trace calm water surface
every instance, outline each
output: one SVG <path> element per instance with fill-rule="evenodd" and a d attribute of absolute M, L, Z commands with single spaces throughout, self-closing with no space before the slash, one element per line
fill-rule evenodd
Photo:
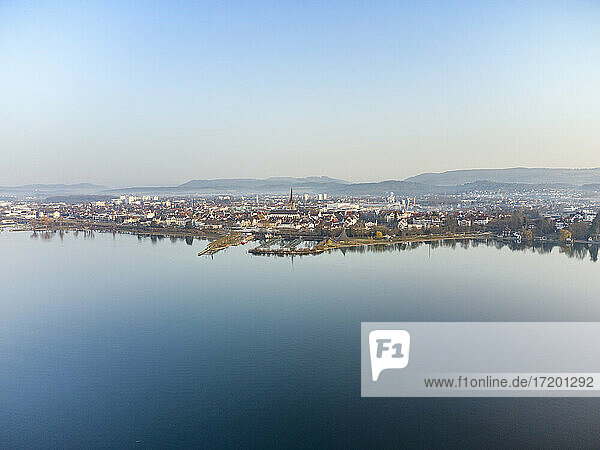
<path fill-rule="evenodd" d="M 0 235 L 0 447 L 198 447 L 436 446 L 441 447 L 542 446 L 596 446 L 599 438 L 600 399 L 377 399 L 360 397 L 360 321 L 600 321 L 600 262 L 588 250 L 564 255 L 557 247 L 550 252 L 519 251 L 483 245 L 430 248 L 426 245 L 388 251 L 341 252 L 301 258 L 252 257 L 245 247 L 228 249 L 212 258 L 195 256 L 207 242 L 165 238 L 154 240 L 127 235 L 69 233 L 48 239 L 28 233 L 3 231 Z"/>

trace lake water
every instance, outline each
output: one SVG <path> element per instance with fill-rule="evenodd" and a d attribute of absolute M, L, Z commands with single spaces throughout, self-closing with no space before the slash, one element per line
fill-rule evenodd
<path fill-rule="evenodd" d="M 140 238 L 128 235 L 70 233 L 45 239 L 40 233 L 0 232 L 0 447 L 141 448 L 179 446 L 202 448 L 226 447 L 419 446 L 452 447 L 530 446 L 597 446 L 599 437 L 600 399 L 381 399 L 360 397 L 360 321 L 600 321 L 600 263 L 596 252 L 585 249 L 570 252 L 499 249 L 492 245 L 414 246 L 383 251 L 373 249 L 293 258 L 250 256 L 246 246 L 229 249 L 212 257 L 196 257 L 206 241 Z"/>

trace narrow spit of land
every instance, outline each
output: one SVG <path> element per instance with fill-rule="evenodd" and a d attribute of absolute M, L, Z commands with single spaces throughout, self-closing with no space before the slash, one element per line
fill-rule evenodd
<path fill-rule="evenodd" d="M 210 242 L 204 250 L 198 253 L 198 256 L 209 255 L 213 255 L 218 252 L 232 246 L 236 246 L 242 244 L 244 244 L 253 239 L 253 236 L 248 236 L 242 233 L 232 233 L 227 235 Z"/>
<path fill-rule="evenodd" d="M 439 240 L 485 239 L 493 237 L 491 233 L 458 233 L 456 234 L 419 236 L 405 237 L 398 237 L 386 239 L 360 238 L 351 238 L 339 241 L 328 238 L 322 240 L 312 247 L 296 248 L 294 246 L 272 249 L 268 247 L 259 246 L 249 250 L 249 253 L 257 255 L 317 255 L 331 250 L 355 247 L 368 246 L 386 246 L 400 243 L 413 242 L 425 242 Z"/>

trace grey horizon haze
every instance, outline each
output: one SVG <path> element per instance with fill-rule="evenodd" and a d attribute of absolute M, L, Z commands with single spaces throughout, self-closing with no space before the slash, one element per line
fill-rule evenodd
<path fill-rule="evenodd" d="M 505 2 L 501 4 L 470 2 L 393 3 L 381 1 L 367 4 L 286 2 L 178 2 L 129 3 L 115 2 L 35 2 L 0 2 L 0 187 L 38 183 L 94 183 L 109 186 L 177 185 L 195 179 L 327 176 L 355 182 L 405 179 L 422 173 L 471 168 L 536 167 L 600 167 L 600 83 L 600 5 L 593 2 Z"/>

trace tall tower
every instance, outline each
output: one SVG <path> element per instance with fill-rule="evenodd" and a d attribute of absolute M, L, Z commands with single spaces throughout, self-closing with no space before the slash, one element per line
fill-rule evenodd
<path fill-rule="evenodd" d="M 288 208 L 291 210 L 296 210 L 295 203 L 293 196 L 293 190 L 291 187 L 290 192 L 290 196 L 288 204 Z"/>

